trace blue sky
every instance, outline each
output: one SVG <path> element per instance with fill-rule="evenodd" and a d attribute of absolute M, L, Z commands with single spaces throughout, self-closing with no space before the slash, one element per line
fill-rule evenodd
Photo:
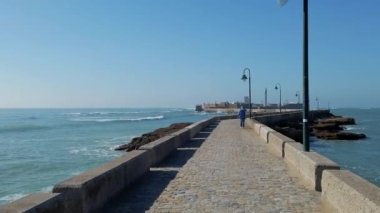
<path fill-rule="evenodd" d="M 104 1 L 96 0 L 76 1 L 24 0 L 2 0 L 0 6 L 0 107 L 192 107 L 198 103 L 220 101 L 242 101 L 248 92 L 248 83 L 240 80 L 243 68 L 248 67 L 252 70 L 253 103 L 263 103 L 264 92 L 267 87 L 269 102 L 277 102 L 279 95 L 273 86 L 278 82 L 282 85 L 283 101 L 296 102 L 295 92 L 302 91 L 302 0 L 291 0 L 284 7 L 280 7 L 275 0 L 135 0 Z M 310 47 L 310 105 L 315 108 L 317 96 L 322 107 L 327 107 L 328 103 L 333 107 L 380 107 L 379 85 L 380 75 L 380 1 L 374 0 L 353 1 L 333 0 L 309 0 Z"/>

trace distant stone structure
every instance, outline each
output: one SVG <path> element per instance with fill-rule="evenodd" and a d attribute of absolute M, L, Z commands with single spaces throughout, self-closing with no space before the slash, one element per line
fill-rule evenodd
<path fill-rule="evenodd" d="M 195 107 L 195 111 L 199 112 L 203 111 L 203 109 L 202 105 L 196 105 Z"/>
<path fill-rule="evenodd" d="M 242 105 L 245 109 L 249 109 L 250 105 L 249 104 L 249 99 L 248 101 L 246 96 L 243 102 L 239 102 L 237 101 L 232 103 L 228 101 L 223 102 L 205 103 L 204 102 L 201 106 L 200 104 L 195 106 L 195 111 L 199 112 L 204 111 L 235 111 L 241 107 Z M 252 103 L 252 109 L 259 109 L 266 110 L 266 109 L 270 110 L 277 109 L 279 108 L 278 104 L 271 104 L 267 103 L 263 104 L 258 104 Z M 298 103 L 286 103 L 288 104 L 283 104 L 282 107 L 284 109 L 288 109 L 293 110 L 302 108 L 302 104 Z"/>

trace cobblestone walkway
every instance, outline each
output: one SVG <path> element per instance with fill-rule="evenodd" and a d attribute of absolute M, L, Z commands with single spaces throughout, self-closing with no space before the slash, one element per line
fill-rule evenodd
<path fill-rule="evenodd" d="M 225 120 L 220 123 L 207 139 L 194 154 L 171 178 L 156 196 L 155 200 L 150 203 L 149 212 L 320 212 L 320 193 L 304 188 L 295 177 L 289 176 L 287 167 L 283 161 L 268 152 L 264 143 L 248 128 L 243 129 L 239 128 L 238 120 Z M 145 188 L 148 192 L 150 189 Z"/>

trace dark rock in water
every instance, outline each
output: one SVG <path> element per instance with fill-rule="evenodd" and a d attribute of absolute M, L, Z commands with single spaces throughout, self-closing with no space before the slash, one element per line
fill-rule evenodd
<path fill-rule="evenodd" d="M 333 123 L 318 123 L 313 125 L 312 126 L 313 130 L 316 131 L 339 131 L 344 129 L 337 124 Z"/>
<path fill-rule="evenodd" d="M 353 118 L 347 117 L 331 117 L 333 118 L 320 119 L 316 121 L 317 123 L 322 124 L 327 124 L 344 125 L 355 125 L 355 120 Z"/>
<path fill-rule="evenodd" d="M 139 147 L 156 140 L 167 135 L 175 132 L 185 127 L 190 125 L 192 123 L 173 123 L 175 124 L 171 124 L 169 127 L 161 128 L 157 129 L 152 132 L 146 133 L 139 137 L 136 137 L 131 140 L 128 144 L 121 145 L 118 147 L 114 149 L 118 151 L 122 150 L 129 151 L 130 151 L 138 149 Z"/>
<path fill-rule="evenodd" d="M 320 138 L 330 140 L 356 140 L 361 139 L 367 137 L 363 134 L 347 132 L 342 132 L 343 128 L 339 125 L 354 125 L 356 121 L 352 118 L 348 117 L 339 117 L 335 116 L 333 117 L 320 119 L 316 120 L 312 126 L 313 130 L 313 135 L 314 135 L 318 138 Z"/>
<path fill-rule="evenodd" d="M 359 133 L 343 132 L 335 132 L 321 131 L 323 132 L 318 132 L 315 136 L 322 139 L 333 140 L 356 140 L 366 138 L 366 135 L 364 134 Z"/>
<path fill-rule="evenodd" d="M 311 136 L 315 136 L 318 138 L 329 140 L 356 140 L 365 138 L 367 136 L 364 134 L 347 132 L 339 125 L 354 125 L 355 121 L 353 118 L 336 116 L 328 112 L 329 113 L 319 114 L 314 116 L 310 118 L 310 130 Z M 270 126 L 275 130 L 289 137 L 298 142 L 302 142 L 303 138 L 302 133 L 302 122 L 299 120 L 289 120 L 276 123 L 276 126 Z"/>

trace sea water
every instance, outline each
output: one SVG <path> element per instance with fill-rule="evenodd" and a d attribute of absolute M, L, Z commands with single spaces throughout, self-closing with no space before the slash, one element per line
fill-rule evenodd
<path fill-rule="evenodd" d="M 98 166 L 121 155 L 124 152 L 114 151 L 114 148 L 121 144 L 127 143 L 134 137 L 139 136 L 143 133 L 178 122 L 193 122 L 217 115 L 217 113 L 198 113 L 191 109 L 156 108 L 131 109 L 0 109 L 0 204 L 7 203 L 32 193 L 51 191 L 54 184 Z M 380 109 L 338 109 L 331 112 L 338 115 L 354 117 L 358 125 L 346 126 L 347 130 L 367 134 L 367 139 L 354 141 L 329 141 L 312 139 L 311 148 L 338 163 L 342 168 L 350 170 L 380 187 Z"/>
<path fill-rule="evenodd" d="M 341 168 L 349 170 L 355 173 L 380 187 L 380 109 L 362 108 L 364 109 L 340 109 L 332 110 L 333 115 L 352 117 L 356 120 L 356 125 L 344 126 L 347 131 L 366 134 L 367 138 L 365 139 L 351 141 L 345 140 L 321 140 L 313 138 L 311 144 L 311 148 L 339 164 Z"/>
<path fill-rule="evenodd" d="M 119 145 L 127 143 L 134 137 L 139 136 L 143 133 L 178 122 L 194 122 L 216 115 L 216 113 L 198 113 L 191 109 L 156 108 L 131 109 L 0 109 L 0 204 L 7 203 L 32 193 L 51 191 L 52 187 L 59 182 L 102 164 L 121 155 L 123 152 L 113 150 Z"/>

